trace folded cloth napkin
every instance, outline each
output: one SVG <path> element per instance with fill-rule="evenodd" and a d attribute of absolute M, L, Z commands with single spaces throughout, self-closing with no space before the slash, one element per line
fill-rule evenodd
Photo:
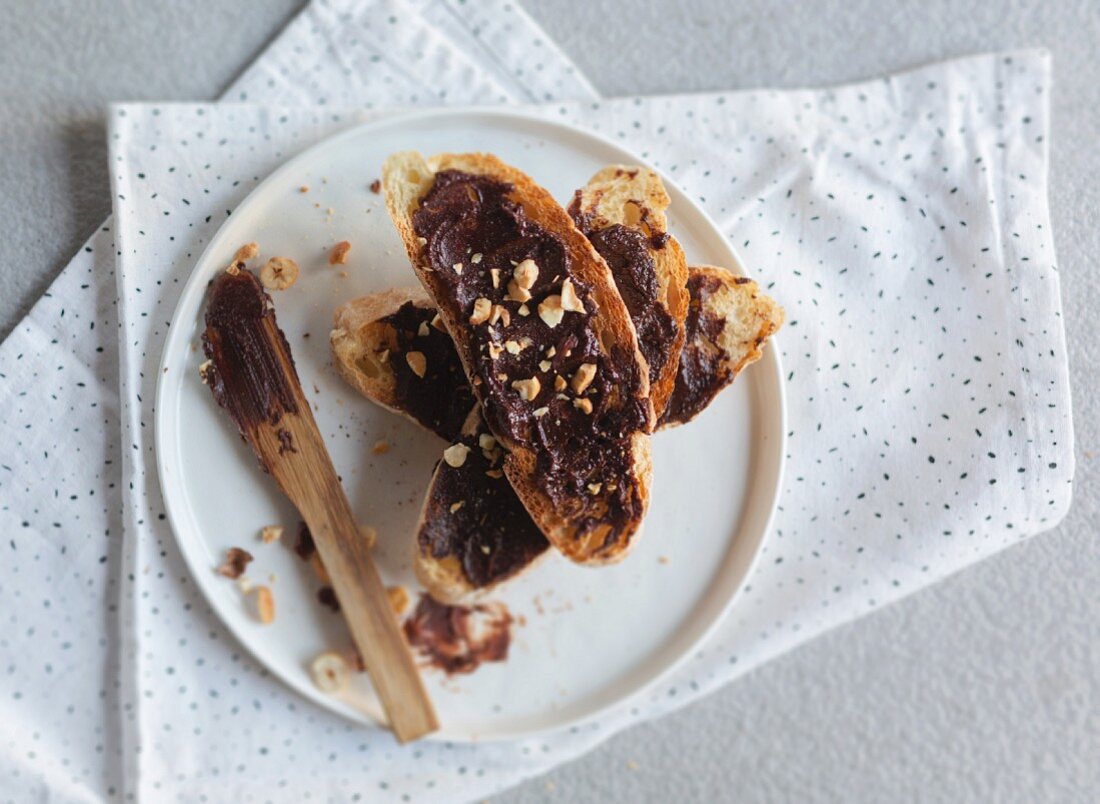
<path fill-rule="evenodd" d="M 293 152 L 359 119 L 362 112 L 242 106 L 121 106 L 111 117 L 111 157 L 118 232 L 124 494 L 127 549 L 123 664 L 126 744 L 134 792 L 162 798 L 351 796 L 424 800 L 483 796 L 578 754 L 626 725 L 683 705 L 779 653 L 1057 523 L 1069 505 L 1073 467 L 1069 392 L 1058 286 L 1046 201 L 1048 56 L 1027 51 L 958 60 L 876 81 L 822 91 L 742 92 L 547 105 L 536 112 L 608 135 L 650 160 L 703 203 L 740 250 L 746 265 L 787 308 L 787 327 L 773 348 L 782 348 L 790 411 L 786 483 L 775 530 L 746 594 L 699 652 L 655 689 L 582 727 L 508 744 L 396 746 L 385 733 L 357 728 L 303 703 L 237 650 L 193 586 L 162 516 L 149 424 L 164 326 L 197 253 L 219 227 L 218 212 L 233 208 L 259 180 Z"/>
<path fill-rule="evenodd" d="M 9 447 L 0 459 L 0 523 L 8 556 L 0 569 L 0 664 L 6 677 L 0 705 L 0 790 L 13 800 L 87 801 L 113 799 L 125 790 L 123 759 L 139 749 L 122 747 L 122 722 L 135 713 L 120 706 L 119 602 L 128 600 L 133 587 L 122 579 L 122 480 L 114 232 L 109 220 L 92 236 L 25 319 L 0 346 L 0 441 Z M 310 3 L 226 93 L 225 98 L 305 105 L 437 105 L 443 103 L 508 102 L 597 97 L 560 51 L 515 3 L 497 0 L 468 4 L 460 0 L 332 0 Z"/>

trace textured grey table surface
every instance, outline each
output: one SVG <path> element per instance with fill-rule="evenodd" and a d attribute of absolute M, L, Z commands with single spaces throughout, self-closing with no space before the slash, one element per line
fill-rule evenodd
<path fill-rule="evenodd" d="M 830 633 L 681 712 L 628 731 L 582 759 L 498 797 L 498 801 L 945 800 L 1088 800 L 1100 792 L 1100 498 L 1094 482 L 1100 447 L 1100 403 L 1096 395 L 1100 333 L 1088 311 L 1100 308 L 1100 273 L 1092 267 L 1100 251 L 1100 69 L 1100 7 L 1094 2 L 995 2 L 843 0 L 701 0 L 673 3 L 650 0 L 529 0 L 527 7 L 605 94 L 817 85 L 861 79 L 947 57 L 1003 48 L 1044 45 L 1054 52 L 1051 202 L 1065 302 L 1076 416 L 1078 471 L 1074 508 L 1061 527 L 863 620 Z M 102 106 L 110 99 L 212 99 L 295 12 L 300 0 L 231 3 L 220 0 L 181 3 L 0 0 L 0 336 L 8 333 L 110 209 Z"/>

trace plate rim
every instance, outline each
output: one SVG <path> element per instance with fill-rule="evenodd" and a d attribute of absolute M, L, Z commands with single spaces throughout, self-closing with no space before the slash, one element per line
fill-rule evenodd
<path fill-rule="evenodd" d="M 172 311 L 169 330 L 157 365 L 157 384 L 154 397 L 154 458 L 167 520 L 174 540 L 205 601 L 223 625 L 258 664 L 299 695 L 333 713 L 359 725 L 380 730 L 387 728 L 380 712 L 340 706 L 340 698 L 324 694 L 263 659 L 237 624 L 222 614 L 221 604 L 202 573 L 206 569 L 186 546 L 183 535 L 185 497 L 179 488 L 170 494 L 172 474 L 168 469 L 168 458 L 179 453 L 170 443 L 167 397 L 170 357 L 178 351 L 183 329 L 179 325 L 183 313 L 202 282 L 199 270 L 222 245 L 222 234 L 232 217 L 222 223 L 195 260 Z M 613 709 L 637 700 L 683 666 L 715 632 L 742 596 L 773 530 L 783 484 L 787 438 L 786 392 L 776 335 L 771 335 L 771 348 L 765 349 L 757 369 L 767 366 L 772 379 L 777 437 L 769 450 L 775 458 L 773 471 L 764 479 L 751 472 L 754 483 L 760 483 L 770 498 L 765 519 L 757 529 L 752 554 L 729 596 L 699 635 L 650 676 L 624 692 L 608 695 L 588 712 L 543 728 L 497 729 L 486 735 L 447 729 L 445 723 L 426 740 L 467 743 L 483 743 L 535 737 L 577 727 L 592 722 Z M 361 134 L 364 130 L 418 123 L 435 118 L 486 117 L 556 129 L 568 136 L 593 140 L 629 158 L 631 162 L 654 170 L 661 178 L 673 204 L 688 206 L 719 243 L 727 262 L 751 278 L 735 247 L 707 211 L 666 173 L 629 148 L 596 131 L 551 118 L 539 111 L 510 109 L 479 105 L 463 105 L 432 109 L 368 113 L 368 119 L 326 136 L 280 163 L 234 206 L 234 213 L 268 192 L 269 188 L 322 151 Z M 744 535 L 735 528 L 729 542 Z M 754 450 L 760 439 L 755 434 L 752 439 Z M 754 397 L 754 407 L 761 403 Z"/>

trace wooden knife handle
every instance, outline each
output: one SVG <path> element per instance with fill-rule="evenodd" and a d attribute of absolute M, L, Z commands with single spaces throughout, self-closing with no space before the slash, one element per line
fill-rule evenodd
<path fill-rule="evenodd" d="M 360 531 L 348 501 L 306 404 L 303 415 L 284 416 L 277 429 L 289 433 L 295 452 L 285 449 L 286 436 L 264 426 L 258 434 L 260 440 L 273 439 L 276 443 L 267 445 L 277 453 L 281 442 L 284 446 L 281 460 L 271 465 L 272 473 L 306 521 L 322 561 L 330 577 L 343 615 L 399 742 L 412 741 L 438 729 L 438 720 L 400 628 L 366 542 Z"/>

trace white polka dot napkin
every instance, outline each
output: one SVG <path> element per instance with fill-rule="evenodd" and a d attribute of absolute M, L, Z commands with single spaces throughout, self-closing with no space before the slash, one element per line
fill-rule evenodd
<path fill-rule="evenodd" d="M 434 799 L 479 797 L 571 757 L 631 723 L 682 705 L 777 654 L 1055 524 L 1068 508 L 1073 465 L 1065 347 L 1046 199 L 1048 57 L 1034 51 L 959 60 L 877 81 L 823 91 L 741 92 L 537 106 L 543 115 L 605 133 L 651 160 L 706 206 L 789 316 L 776 346 L 783 354 L 790 411 L 786 485 L 776 526 L 747 594 L 690 662 L 650 693 L 583 727 L 510 744 L 395 746 L 387 735 L 358 729 L 315 709 L 272 680 L 227 637 L 190 582 L 161 511 L 150 429 L 157 366 L 166 322 L 197 253 L 219 226 L 219 217 L 292 152 L 358 120 L 357 113 L 299 108 L 131 105 L 117 108 L 111 123 L 121 314 L 124 471 L 128 535 L 129 614 L 124 620 L 125 729 L 137 789 L 166 796 L 305 796 Z M 181 161 L 195 168 L 188 174 L 170 169 Z"/>
<path fill-rule="evenodd" d="M 12 551 L 0 574 L 0 668 L 7 674 L 0 706 L 0 789 L 18 801 L 48 790 L 56 800 L 94 800 L 132 793 L 151 800 L 453 799 L 479 797 L 577 755 L 628 724 L 681 705 L 806 639 L 1055 524 L 1068 505 L 1072 454 L 1063 336 L 1045 196 L 1048 65 L 1036 52 L 962 60 L 878 82 L 825 92 L 738 93 L 547 107 L 544 113 L 603 131 L 657 163 L 706 205 L 738 247 L 750 269 L 788 308 L 788 325 L 781 338 L 791 411 L 787 486 L 775 535 L 746 596 L 713 640 L 683 670 L 645 698 L 580 730 L 498 747 L 427 746 L 399 749 L 298 699 L 245 656 L 197 596 L 163 520 L 146 427 L 162 330 L 190 264 L 183 250 L 215 229 L 209 210 L 230 208 L 283 157 L 356 118 L 339 107 L 594 98 L 590 87 L 514 5 L 411 0 L 399 3 L 314 3 L 228 94 L 227 99 L 329 106 L 329 115 L 287 107 L 281 126 L 248 108 L 132 106 L 113 122 L 112 153 L 123 239 L 117 250 L 110 230 L 99 233 L 0 351 L 0 392 L 6 404 L 0 434 L 17 448 L 0 461 L 0 516 Z M 150 150 L 149 132 L 204 131 L 190 146 L 192 160 L 226 136 L 234 164 L 194 208 L 173 205 L 169 227 L 150 189 L 178 198 L 186 183 L 164 175 L 172 149 Z M 122 321 L 110 281 L 114 251 L 121 251 Z M 127 502 L 125 569 L 119 539 L 123 491 Z M 122 438 L 115 351 L 122 340 Z"/>

